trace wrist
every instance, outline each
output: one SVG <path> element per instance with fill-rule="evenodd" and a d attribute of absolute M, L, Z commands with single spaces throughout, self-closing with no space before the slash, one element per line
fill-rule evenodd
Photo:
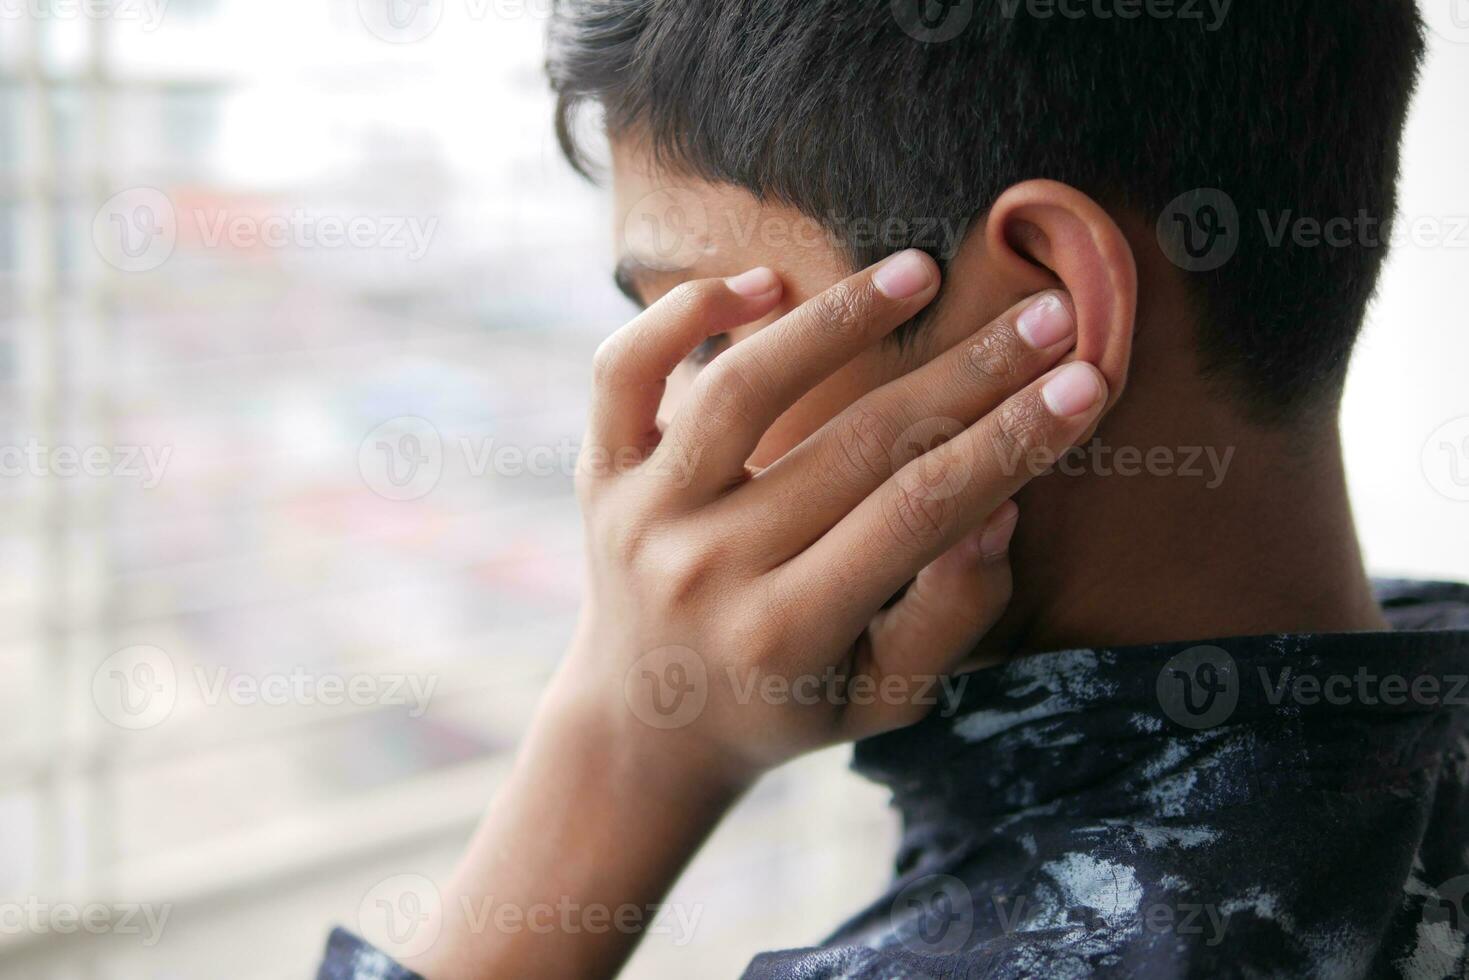
<path fill-rule="evenodd" d="M 569 766 L 577 779 L 596 781 L 609 780 L 622 789 L 655 803 L 722 815 L 758 778 L 762 772 L 710 743 L 694 726 L 666 729 L 654 727 L 638 717 L 626 700 L 621 677 L 609 678 L 572 654 L 556 674 L 536 714 L 532 739 L 542 745 L 550 763 L 564 774 Z"/>

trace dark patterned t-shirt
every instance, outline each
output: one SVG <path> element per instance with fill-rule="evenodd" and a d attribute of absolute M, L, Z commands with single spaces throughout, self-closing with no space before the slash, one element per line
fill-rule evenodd
<path fill-rule="evenodd" d="M 746 980 L 1148 977 L 1469 977 L 1469 586 L 1389 583 L 1379 590 L 1393 632 L 1261 637 L 1031 655 L 970 676 L 960 695 L 915 727 L 858 744 L 856 770 L 891 787 L 905 824 L 896 877 L 889 891 L 819 947 L 760 955 L 748 968 Z M 333 936 L 320 980 L 412 977 L 340 929 Z"/>

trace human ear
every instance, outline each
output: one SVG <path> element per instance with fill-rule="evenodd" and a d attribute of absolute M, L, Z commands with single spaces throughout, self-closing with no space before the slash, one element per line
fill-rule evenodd
<path fill-rule="evenodd" d="M 985 250 L 991 273 L 1019 296 L 1059 285 L 1072 299 L 1077 327 L 1076 358 L 1092 363 L 1102 371 L 1109 385 L 1108 410 L 1117 402 L 1127 382 L 1137 307 L 1137 271 L 1132 249 L 1116 221 L 1093 199 L 1068 185 L 1048 180 L 1031 180 L 1012 186 L 1000 196 L 985 218 Z"/>

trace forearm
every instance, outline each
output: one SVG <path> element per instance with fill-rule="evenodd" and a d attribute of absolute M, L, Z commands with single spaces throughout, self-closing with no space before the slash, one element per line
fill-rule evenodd
<path fill-rule="evenodd" d="M 711 781 L 709 768 L 694 765 L 673 744 L 681 733 L 627 730 L 642 724 L 629 716 L 611 717 L 598 704 L 573 692 L 573 685 L 557 682 L 546 698 L 508 779 L 492 804 L 443 896 L 440 934 L 430 951 L 405 964 L 432 980 L 516 976 L 613 977 L 650 923 L 651 911 L 744 787 L 738 783 Z"/>

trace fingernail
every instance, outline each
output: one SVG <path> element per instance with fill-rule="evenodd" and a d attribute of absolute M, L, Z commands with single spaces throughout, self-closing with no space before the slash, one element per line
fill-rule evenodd
<path fill-rule="evenodd" d="M 929 287 L 934 279 L 931 265 L 919 250 L 910 249 L 891 258 L 874 273 L 873 282 L 881 293 L 891 299 L 900 300 L 912 297 Z"/>
<path fill-rule="evenodd" d="M 773 271 L 764 267 L 759 267 L 725 280 L 728 288 L 740 296 L 750 299 L 757 299 L 768 295 L 780 286 L 780 281 Z"/>
<path fill-rule="evenodd" d="M 1050 347 L 1071 336 L 1073 332 L 1073 322 L 1067 306 L 1052 292 L 1041 298 L 1028 307 L 1019 317 L 1016 323 L 1018 333 L 1033 349 L 1042 350 Z"/>
<path fill-rule="evenodd" d="M 1080 415 L 1093 407 L 1101 397 L 1102 391 L 1094 368 L 1085 363 L 1075 362 L 1060 368 L 1042 388 L 1042 397 L 1052 414 L 1060 418 L 1069 418 Z"/>
<path fill-rule="evenodd" d="M 982 531 L 979 548 L 982 556 L 986 561 L 992 561 L 1006 554 L 1018 523 L 1019 509 L 1014 500 L 1009 500 L 992 514 Z"/>

